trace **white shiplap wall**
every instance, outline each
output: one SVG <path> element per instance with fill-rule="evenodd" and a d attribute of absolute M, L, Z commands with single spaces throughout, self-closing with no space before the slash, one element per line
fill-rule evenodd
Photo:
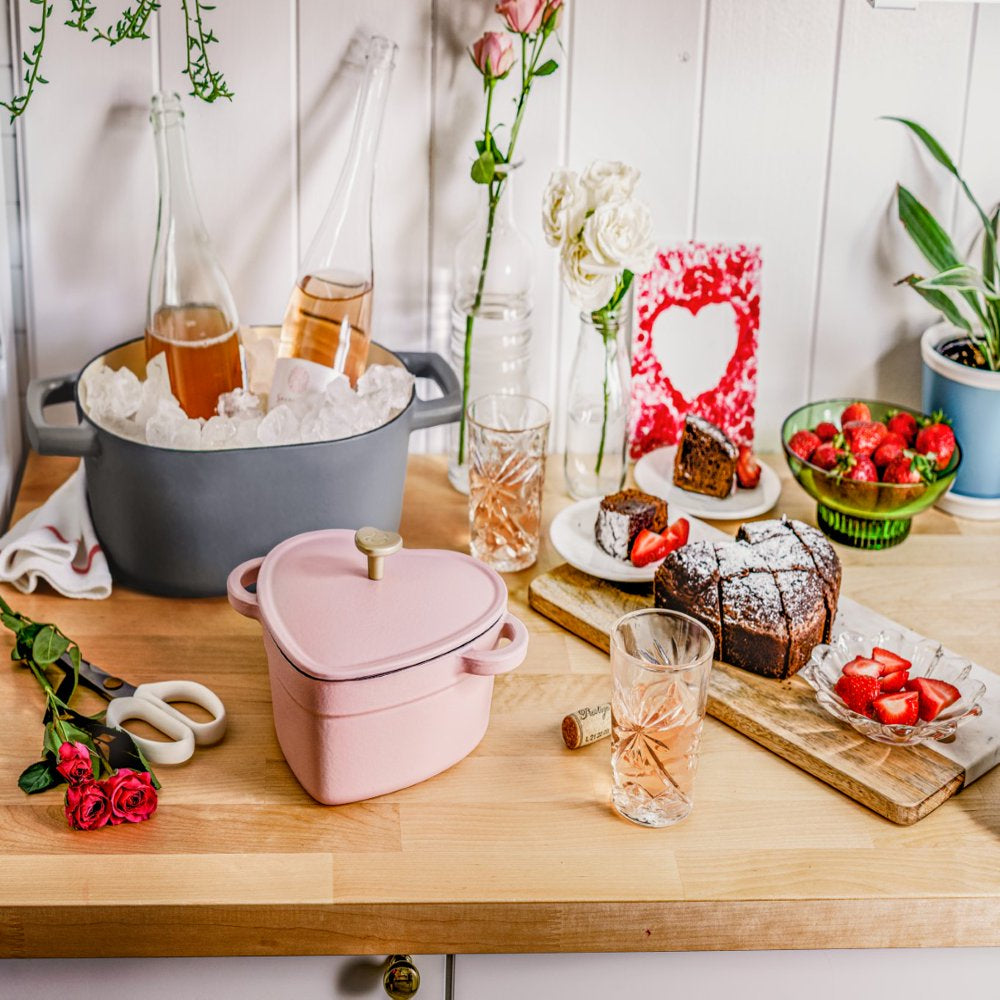
<path fill-rule="evenodd" d="M 539 237 L 538 204 L 549 171 L 560 162 L 582 168 L 593 156 L 623 158 L 638 166 L 664 242 L 694 237 L 761 242 L 764 255 L 758 443 L 773 447 L 780 417 L 811 395 L 863 393 L 903 400 L 920 398 L 916 337 L 931 315 L 892 281 L 919 263 L 894 219 L 893 184 L 900 179 L 969 234 L 974 222 L 947 182 L 898 126 L 878 120 L 884 114 L 910 114 L 928 125 L 958 157 L 985 201 L 1000 198 L 1000 164 L 995 135 L 1000 73 L 1000 7 L 925 3 L 916 11 L 875 10 L 857 0 L 567 0 L 560 72 L 538 84 L 523 133 L 515 210 L 535 248 L 533 387 L 559 412 L 577 331 L 575 314 L 558 286 L 555 256 Z M 300 254 L 333 187 L 346 143 L 355 74 L 343 59 L 354 36 L 375 30 L 401 45 L 382 138 L 376 197 L 376 338 L 396 348 L 448 348 L 447 280 L 452 248 L 479 194 L 467 177 L 469 151 L 481 114 L 481 88 L 463 49 L 495 18 L 489 0 L 221 0 L 211 17 L 221 41 L 213 53 L 237 95 L 232 104 L 187 105 L 191 155 L 202 208 L 247 322 L 279 321 Z M 145 108 L 156 84 L 183 89 L 179 5 L 165 0 L 154 42 L 103 49 L 53 22 L 45 71 L 52 84 L 40 91 L 21 127 L 32 375 L 73 370 L 105 346 L 140 333 L 155 208 L 154 163 Z M 677 347 L 687 368 L 712 355 L 691 337 Z M 27 40 L 28 0 L 17 2 L 22 46 Z"/>

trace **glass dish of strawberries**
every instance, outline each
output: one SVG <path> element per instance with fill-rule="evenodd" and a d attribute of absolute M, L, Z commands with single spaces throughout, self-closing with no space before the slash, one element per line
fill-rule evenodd
<path fill-rule="evenodd" d="M 939 643 L 896 630 L 884 630 L 872 636 L 845 630 L 829 645 L 818 645 L 800 675 L 815 689 L 817 701 L 828 713 L 874 741 L 896 745 L 908 745 L 930 740 L 952 740 L 960 724 L 983 713 L 979 703 L 986 691 L 985 684 L 970 678 L 971 662 L 946 652 Z"/>
<path fill-rule="evenodd" d="M 807 404 L 787 416 L 782 428 L 782 443 L 790 469 L 799 483 L 818 502 L 817 517 L 820 527 L 835 540 L 857 547 L 879 549 L 900 543 L 910 531 L 910 518 L 933 504 L 952 485 L 961 460 L 960 447 L 944 414 L 926 415 L 902 406 L 876 401 L 837 399 Z"/>

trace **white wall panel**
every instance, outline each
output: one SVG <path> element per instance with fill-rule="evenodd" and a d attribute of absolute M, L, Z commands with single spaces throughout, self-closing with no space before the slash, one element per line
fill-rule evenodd
<path fill-rule="evenodd" d="M 155 161 L 148 117 L 154 51 L 149 43 L 123 43 L 111 50 L 62 25 L 63 10 L 55 11 L 50 20 L 43 71 L 50 84 L 37 90 L 22 124 L 26 184 L 24 191 L 27 238 L 26 252 L 30 257 L 33 375 L 72 371 L 104 347 L 143 333 L 148 272 L 154 239 L 155 201 Z M 21 2 L 20 48 L 30 47 L 37 7 Z"/>
<path fill-rule="evenodd" d="M 221 70 L 235 95 L 232 101 L 219 100 L 209 105 L 188 95 L 192 86 L 184 74 L 185 38 L 182 11 L 178 3 L 163 3 L 159 17 L 160 87 L 182 94 L 192 174 L 205 223 L 233 289 L 242 323 L 280 323 L 296 276 L 297 249 L 293 246 L 294 189 L 292 143 L 295 134 L 291 36 L 293 28 L 294 2 L 256 3 L 253 18 L 248 19 L 242 4 L 222 3 L 204 17 L 221 41 L 208 49 L 215 70 Z"/>
<path fill-rule="evenodd" d="M 695 216 L 697 238 L 708 241 L 760 243 L 763 251 L 756 446 L 764 450 L 778 448 L 781 419 L 793 408 L 805 402 L 811 341 L 808 320 L 814 302 L 830 120 L 834 85 L 840 4 L 824 0 L 772 0 L 751 4 L 736 0 L 712 0 L 709 16 L 697 210 Z M 707 347 L 694 338 L 689 349 L 707 355 Z M 703 386 L 715 383 L 718 372 L 706 371 Z"/>
<path fill-rule="evenodd" d="M 921 5 L 917 11 L 876 10 L 849 0 L 845 9 L 833 138 L 811 395 L 815 398 L 856 395 L 920 404 L 918 335 L 933 315 L 911 290 L 893 287 L 893 282 L 921 266 L 922 259 L 896 220 L 895 183 L 902 182 L 934 211 L 950 212 L 953 190 L 940 168 L 921 153 L 902 125 L 880 120 L 882 114 L 914 118 L 929 128 L 948 149 L 958 149 L 965 100 L 972 8 L 968 5 Z"/>

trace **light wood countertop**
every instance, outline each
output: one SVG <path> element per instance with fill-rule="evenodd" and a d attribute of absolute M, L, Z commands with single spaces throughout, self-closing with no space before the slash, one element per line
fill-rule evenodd
<path fill-rule="evenodd" d="M 118 587 L 107 602 L 67 601 L 47 590 L 27 597 L 4 585 L 4 598 L 35 619 L 56 621 L 92 661 L 137 682 L 187 676 L 210 685 L 226 703 L 231 722 L 226 740 L 179 767 L 158 769 L 164 785 L 159 812 L 150 823 L 79 834 L 66 829 L 59 791 L 26 798 L 16 787 L 17 775 L 40 750 L 42 699 L 31 679 L 15 664 L 0 668 L 0 695 L 5 722 L 0 755 L 0 957 L 598 951 L 1000 945 L 1000 769 L 995 770 L 911 828 L 896 827 L 711 718 L 706 723 L 693 815 L 675 828 L 648 831 L 619 819 L 609 807 L 609 743 L 568 752 L 558 726 L 565 712 L 609 698 L 607 657 L 527 608 L 530 578 L 559 561 L 546 540 L 537 567 L 508 577 L 511 606 L 532 632 L 527 662 L 515 672 L 498 678 L 488 735 L 467 760 L 425 783 L 366 803 L 320 807 L 299 788 L 275 742 L 260 627 L 232 612 L 226 600 L 153 599 Z M 1000 524 L 978 524 L 931 511 L 917 518 L 910 538 L 894 550 L 870 553 L 838 548 L 845 565 L 844 593 L 998 671 L 997 603 L 1000 598 Z M 467 547 L 466 499 L 448 488 L 441 458 L 412 457 L 401 533 L 410 547 Z M 74 467 L 75 460 L 30 457 L 15 517 L 43 501 Z M 785 487 L 778 509 L 814 521 L 813 504 L 770 455 Z M 564 504 L 558 459 L 551 459 L 545 522 Z"/>

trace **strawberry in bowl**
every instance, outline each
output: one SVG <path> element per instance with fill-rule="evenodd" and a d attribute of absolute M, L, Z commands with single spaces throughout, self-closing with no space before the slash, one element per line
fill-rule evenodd
<path fill-rule="evenodd" d="M 832 643 L 816 646 L 810 659 L 799 674 L 815 689 L 817 702 L 830 714 L 874 741 L 895 745 L 910 745 L 928 740 L 952 740 L 960 724 L 981 714 L 980 702 L 986 691 L 985 685 L 970 677 L 972 664 L 944 650 L 940 644 L 904 631 L 887 630 L 871 635 L 848 631 L 841 632 Z"/>
<path fill-rule="evenodd" d="M 836 540 L 855 547 L 879 549 L 900 543 L 909 533 L 912 517 L 931 505 L 950 488 L 961 461 L 960 447 L 943 414 L 925 415 L 901 406 L 870 400 L 834 399 L 800 406 L 783 421 L 782 440 L 787 462 L 798 483 L 817 501 L 817 521 L 824 532 Z"/>

